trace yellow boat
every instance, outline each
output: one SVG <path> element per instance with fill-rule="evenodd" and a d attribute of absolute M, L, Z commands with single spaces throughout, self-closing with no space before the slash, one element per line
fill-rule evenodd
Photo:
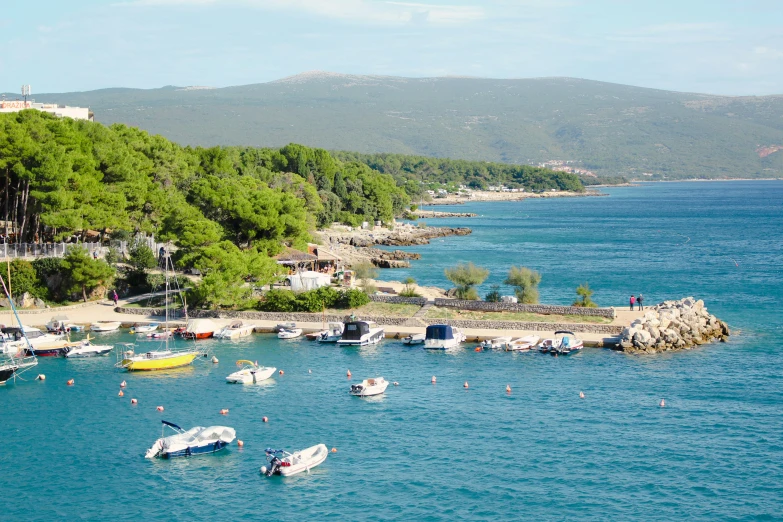
<path fill-rule="evenodd" d="M 198 351 L 180 351 L 174 352 L 166 350 L 167 351 L 153 351 L 142 354 L 126 354 L 118 366 L 129 371 L 149 371 L 173 369 L 191 364 L 198 355 Z"/>

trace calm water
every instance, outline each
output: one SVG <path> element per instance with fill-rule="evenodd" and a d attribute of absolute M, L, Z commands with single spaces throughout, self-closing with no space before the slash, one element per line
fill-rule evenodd
<path fill-rule="evenodd" d="M 42 359 L 38 372 L 47 374 L 46 382 L 18 382 L 0 389 L 1 423 L 0 484 L 4 520 L 105 519 L 229 519 L 270 517 L 280 519 L 523 519 L 779 519 L 783 517 L 783 413 L 780 299 L 783 233 L 783 182 L 670 184 L 607 190 L 609 197 L 458 206 L 484 215 L 472 220 L 438 220 L 439 224 L 470 224 L 475 234 L 418 248 L 424 257 L 409 273 L 422 283 L 447 286 L 441 270 L 459 260 L 472 260 L 493 271 L 488 284 L 502 281 L 510 264 L 523 264 L 542 271 L 541 296 L 543 301 L 568 303 L 577 284 L 589 280 L 599 304 L 624 304 L 628 293 L 644 292 L 648 303 L 691 294 L 703 298 L 711 310 L 741 332 L 728 342 L 677 354 L 641 358 L 589 349 L 574 358 L 556 359 L 535 354 L 476 353 L 468 349 L 449 354 L 425 352 L 388 341 L 371 349 L 346 349 L 261 336 L 237 343 L 209 341 L 221 363 L 200 362 L 191 369 L 148 375 L 115 373 L 114 357 L 89 360 Z M 142 454 L 160 434 L 160 418 L 186 426 L 218 424 L 233 425 L 246 447 L 234 446 L 219 456 L 170 461 L 146 461 Z M 259 476 L 265 446 L 300 448 L 321 442 L 339 449 L 309 475 L 269 479 Z M 228 385 L 223 380 L 240 357 L 279 367 L 286 372 L 263 386 Z M 378 401 L 349 397 L 347 369 L 357 378 L 380 375 L 400 383 Z M 105 342 L 131 339 L 128 334 L 107 334 Z M 408 273 L 398 269 L 383 276 L 402 280 Z M 124 398 L 116 397 L 122 379 L 128 382 Z M 655 406 L 664 396 L 666 409 Z"/>

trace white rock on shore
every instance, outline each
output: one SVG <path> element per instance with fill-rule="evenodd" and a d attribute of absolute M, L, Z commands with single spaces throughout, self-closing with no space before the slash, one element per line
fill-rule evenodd
<path fill-rule="evenodd" d="M 632 353 L 657 353 L 663 351 L 686 349 L 717 339 L 725 341 L 730 333 L 728 326 L 724 322 L 709 314 L 702 300 L 697 300 L 692 297 L 687 297 L 678 301 L 668 301 L 654 306 L 639 319 L 623 330 L 620 345 L 624 351 Z"/>

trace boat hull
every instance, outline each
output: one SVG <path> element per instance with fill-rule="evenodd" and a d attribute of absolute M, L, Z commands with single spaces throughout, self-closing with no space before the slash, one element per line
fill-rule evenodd
<path fill-rule="evenodd" d="M 337 343 L 338 346 L 365 346 L 377 344 L 384 339 L 385 335 L 384 331 L 380 329 L 380 331 L 370 334 L 361 339 L 353 340 L 340 339 Z"/>
<path fill-rule="evenodd" d="M 290 466 L 280 468 L 279 474 L 282 476 L 291 476 L 311 469 L 319 465 L 325 461 L 328 455 L 328 450 L 324 444 L 320 444 L 314 447 L 296 453 L 292 456 L 285 459 L 290 463 Z"/>
<path fill-rule="evenodd" d="M 47 347 L 41 348 L 25 349 L 25 354 L 28 356 L 34 355 L 38 357 L 57 357 L 66 355 L 69 349 L 70 348 L 62 346 L 60 347 Z"/>
<path fill-rule="evenodd" d="M 180 354 L 174 354 L 170 356 L 158 358 L 138 359 L 123 359 L 121 363 L 122 367 L 129 371 L 154 371 L 171 369 L 189 365 L 193 362 L 197 355 L 195 352 Z"/>
<path fill-rule="evenodd" d="M 96 347 L 92 347 L 88 350 L 82 350 L 78 348 L 72 350 L 66 354 L 66 358 L 83 358 L 103 356 L 107 356 L 111 352 L 112 348 L 111 346 L 98 348 Z"/>
<path fill-rule="evenodd" d="M 14 374 L 17 368 L 18 367 L 12 366 L 7 366 L 0 369 L 0 384 L 5 384 Z"/>
<path fill-rule="evenodd" d="M 214 332 L 204 332 L 200 333 L 184 332 L 186 333 L 182 336 L 187 339 L 193 339 L 200 340 L 207 339 L 213 337 Z"/>
<path fill-rule="evenodd" d="M 273 368 L 259 368 L 255 371 L 249 370 L 241 370 L 226 377 L 227 383 L 242 384 L 253 384 L 267 380 L 275 373 L 276 368 L 272 367 Z"/>
<path fill-rule="evenodd" d="M 203 446 L 185 448 L 185 449 L 172 452 L 163 452 L 159 457 L 166 459 L 187 457 L 205 454 L 215 453 L 223 449 L 229 445 L 229 443 L 219 440 L 213 443 Z"/>

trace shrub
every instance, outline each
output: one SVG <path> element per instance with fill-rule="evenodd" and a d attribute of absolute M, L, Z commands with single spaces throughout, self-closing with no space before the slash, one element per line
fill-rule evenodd
<path fill-rule="evenodd" d="M 295 312 L 296 296 L 291 290 L 273 289 L 266 293 L 258 306 L 260 310 L 274 312 Z"/>
<path fill-rule="evenodd" d="M 490 292 L 485 295 L 485 301 L 490 302 L 500 302 L 501 300 L 500 288 L 499 285 L 494 285 L 490 287 Z"/>
<path fill-rule="evenodd" d="M 138 270 L 142 270 L 154 268 L 158 265 L 154 253 L 148 246 L 141 244 L 136 244 L 131 249 L 129 253 L 130 263 L 132 266 Z"/>
<path fill-rule="evenodd" d="M 20 296 L 25 293 L 29 293 L 35 297 L 43 298 L 47 297 L 47 292 L 45 284 L 43 284 L 36 271 L 32 263 L 19 259 L 14 259 L 10 264 L 10 269 L 11 279 L 10 283 L 13 296 Z M 10 281 L 6 281 L 7 286 Z"/>
<path fill-rule="evenodd" d="M 404 282 L 405 286 L 399 295 L 403 297 L 421 297 L 421 294 L 417 293 L 415 288 L 416 280 L 411 277 L 407 277 Z"/>
<path fill-rule="evenodd" d="M 484 268 L 476 266 L 472 263 L 460 264 L 455 267 L 445 269 L 444 274 L 456 287 L 456 295 L 458 299 L 473 300 L 478 300 L 478 294 L 473 286 L 479 285 L 485 281 L 489 274 L 488 270 Z"/>
<path fill-rule="evenodd" d="M 104 259 L 108 264 L 113 265 L 119 263 L 122 259 L 121 255 L 117 249 L 113 247 L 109 247 L 106 254 L 105 253 Z"/>
<path fill-rule="evenodd" d="M 347 309 L 354 309 L 365 305 L 370 302 L 369 296 L 363 291 L 356 289 L 350 289 L 342 291 L 337 307 Z"/>
<path fill-rule="evenodd" d="M 516 267 L 512 266 L 504 283 L 511 286 L 515 287 L 515 293 L 520 303 L 525 304 L 534 304 L 538 302 L 539 295 L 537 287 L 541 280 L 541 276 L 539 272 L 525 267 Z"/>
<path fill-rule="evenodd" d="M 586 282 L 578 287 L 577 286 L 576 293 L 582 298 L 573 302 L 571 306 L 581 307 L 592 308 L 596 308 L 599 306 L 590 299 L 594 291 L 590 289 L 588 283 Z"/>

